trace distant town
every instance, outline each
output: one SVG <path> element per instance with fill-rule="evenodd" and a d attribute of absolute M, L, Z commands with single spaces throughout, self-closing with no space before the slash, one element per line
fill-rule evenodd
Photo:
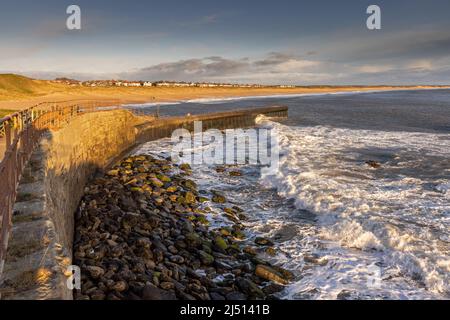
<path fill-rule="evenodd" d="M 202 82 L 188 82 L 166 81 L 157 81 L 153 82 L 147 81 L 138 81 L 116 80 L 100 80 L 80 81 L 72 79 L 66 78 L 57 78 L 52 82 L 63 83 L 72 86 L 97 87 L 204 87 L 212 87 L 235 88 L 257 88 L 266 87 L 289 88 L 295 88 L 295 85 L 273 85 L 249 84 L 216 83 Z"/>
<path fill-rule="evenodd" d="M 96 80 L 82 81 L 63 77 L 52 80 L 50 82 L 60 83 L 75 87 L 77 86 L 88 87 L 172 87 L 192 87 L 211 88 L 215 87 L 224 88 L 308 88 L 312 89 L 327 88 L 364 88 L 368 85 L 297 85 L 279 84 L 275 85 L 255 84 L 224 83 L 210 82 L 196 82 L 174 81 L 139 81 L 117 80 Z M 380 88 L 388 86 L 391 87 L 414 88 L 429 87 L 426 85 L 400 85 L 396 86 L 388 85 L 369 85 L 374 88 L 380 87 Z M 438 88 L 443 87 L 448 87 L 448 85 L 434 85 L 432 86 Z"/>

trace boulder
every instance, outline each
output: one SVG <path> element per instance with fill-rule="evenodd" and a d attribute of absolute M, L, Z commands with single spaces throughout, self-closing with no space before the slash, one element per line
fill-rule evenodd
<path fill-rule="evenodd" d="M 288 284 L 289 281 L 280 273 L 274 269 L 268 266 L 260 264 L 256 266 L 255 272 L 256 276 L 266 280 L 272 281 L 276 283 L 284 285 Z"/>

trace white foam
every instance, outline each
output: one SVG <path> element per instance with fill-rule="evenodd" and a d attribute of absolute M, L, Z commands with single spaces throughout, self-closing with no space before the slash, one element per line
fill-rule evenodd
<path fill-rule="evenodd" d="M 124 107 L 141 108 L 145 108 L 157 106 L 158 106 L 177 105 L 181 103 L 180 101 L 176 101 L 172 102 L 152 102 L 137 104 L 136 103 L 132 104 L 128 104 L 124 105 Z"/>
<path fill-rule="evenodd" d="M 450 189 L 450 182 L 446 182 L 448 183 L 442 183 L 436 186 L 436 189 L 439 191 L 443 193 L 449 193 Z"/>
<path fill-rule="evenodd" d="M 447 270 L 450 260 L 450 244 L 442 239 L 448 239 L 450 228 L 450 198 L 448 193 L 450 182 L 443 177 L 449 166 L 445 159 L 450 159 L 450 141 L 440 134 L 393 132 L 342 129 L 326 127 L 289 127 L 274 123 L 262 117 L 258 119 L 259 123 L 276 127 L 280 135 L 280 147 L 288 151 L 281 157 L 278 172 L 261 176 L 261 183 L 267 187 L 275 188 L 281 196 L 293 199 L 298 208 L 308 210 L 318 215 L 319 228 L 318 235 L 321 239 L 335 242 L 344 248 L 353 248 L 369 252 L 375 250 L 374 257 L 388 264 L 390 269 L 397 268 L 426 287 L 432 293 L 448 295 L 450 291 L 450 275 Z M 424 188 L 424 184 L 433 183 L 433 174 L 444 179 L 433 189 Z M 380 161 L 381 166 L 378 170 L 366 164 L 367 160 Z"/>
<path fill-rule="evenodd" d="M 285 98 L 305 97 L 312 96 L 342 95 L 348 95 L 370 93 L 403 91 L 408 89 L 382 89 L 378 90 L 374 89 L 375 90 L 363 90 L 341 91 L 330 92 L 314 93 L 304 93 L 282 94 L 256 95 L 228 97 L 197 98 L 193 99 L 182 100 L 165 102 L 154 102 L 126 104 L 125 107 L 143 108 L 157 106 L 173 105 L 177 105 L 183 103 L 215 104 L 224 102 L 235 101 L 258 99 Z M 429 89 L 422 89 L 425 90 L 446 90 L 441 88 L 431 88 Z"/>
<path fill-rule="evenodd" d="M 326 127 L 286 127 L 260 115 L 257 120 L 260 126 L 276 128 L 280 141 L 280 166 L 276 172 L 263 171 L 253 166 L 243 166 L 244 176 L 231 178 L 226 174 L 216 172 L 213 167 L 201 165 L 194 168 L 192 177 L 203 191 L 213 189 L 223 191 L 232 205 L 239 205 L 250 219 L 245 223 L 250 238 L 255 234 L 275 238 L 280 233 L 285 239 L 276 243 L 277 257 L 265 257 L 301 276 L 282 293 L 282 298 L 297 299 L 335 299 L 341 297 L 364 299 L 441 299 L 450 297 L 450 202 L 448 170 L 450 153 L 450 140 L 438 134 L 341 129 Z M 170 138 L 147 143 L 135 153 L 167 153 L 170 143 Z M 207 203 L 214 213 L 209 218 L 213 227 L 223 225 L 222 208 L 213 203 Z M 366 164 L 367 160 L 379 161 L 382 167 L 375 169 Z M 310 255 L 316 255 L 318 263 L 311 262 Z M 293 207 L 287 199 L 292 199 L 296 207 Z M 305 209 L 312 213 L 306 213 L 299 209 Z"/>
<path fill-rule="evenodd" d="M 199 98 L 195 99 L 185 100 L 182 102 L 190 103 L 213 104 L 224 102 L 233 101 L 247 100 L 258 99 L 283 98 L 305 97 L 312 96 L 340 95 L 347 95 L 363 93 L 373 93 L 386 91 L 388 90 L 355 90 L 353 91 L 338 91 L 334 92 L 312 93 L 304 93 L 282 94 L 261 95 L 239 96 L 234 97 L 208 98 Z"/>

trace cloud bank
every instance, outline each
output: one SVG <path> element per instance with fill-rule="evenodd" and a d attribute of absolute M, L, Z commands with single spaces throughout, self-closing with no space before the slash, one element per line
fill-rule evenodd
<path fill-rule="evenodd" d="M 342 41 L 335 41 L 335 35 L 331 33 L 320 41 L 309 43 L 306 49 L 300 45 L 291 49 L 275 51 L 260 55 L 235 58 L 220 55 L 190 58 L 158 63 L 124 72 L 99 74 L 52 72 L 29 72 L 21 73 L 32 77 L 49 79 L 64 76 L 81 80 L 96 79 L 119 79 L 156 81 L 160 80 L 247 83 L 308 85 L 317 84 L 332 84 L 336 85 L 355 84 L 450 84 L 450 35 L 446 31 L 430 29 L 418 31 L 409 30 L 393 33 L 383 34 L 373 37 L 356 36 L 350 32 L 348 36 L 341 32 L 339 34 Z"/>

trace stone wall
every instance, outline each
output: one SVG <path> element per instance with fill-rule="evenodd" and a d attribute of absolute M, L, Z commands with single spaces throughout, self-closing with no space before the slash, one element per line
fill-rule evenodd
<path fill-rule="evenodd" d="M 137 131 L 135 127 L 141 121 L 130 112 L 121 110 L 82 114 L 62 129 L 47 134 L 33 154 L 20 183 L 17 200 L 14 208 L 13 223 L 2 281 L 1 291 L 3 299 L 72 299 L 72 291 L 66 288 L 66 271 L 72 260 L 72 249 L 74 229 L 74 213 L 83 194 L 85 184 L 95 171 L 106 166 L 123 153 L 135 145 Z"/>
<path fill-rule="evenodd" d="M 138 126 L 138 143 L 144 143 L 148 141 L 154 140 L 166 137 L 170 137 L 173 131 L 179 128 L 184 128 L 190 131 L 194 131 L 194 121 L 202 121 L 202 129 L 207 130 L 213 128 L 221 130 L 235 128 L 241 128 L 254 126 L 256 117 L 261 114 L 274 118 L 284 118 L 288 116 L 288 108 L 283 106 L 273 106 L 273 107 L 239 110 L 227 112 L 213 113 L 181 117 L 176 117 L 168 118 L 153 122 L 145 122 Z"/>
<path fill-rule="evenodd" d="M 68 127 L 53 133 L 52 137 L 43 141 L 42 146 L 46 151 L 46 164 L 45 168 L 47 175 L 45 181 L 45 189 L 48 196 L 48 211 L 52 213 L 52 218 L 58 231 L 63 230 L 60 240 L 64 247 L 72 248 L 73 228 L 73 215 L 83 194 L 84 186 L 89 178 L 97 169 L 105 167 L 124 152 L 134 146 L 136 139 L 136 131 L 135 126 L 138 122 L 137 118 L 130 112 L 122 110 L 86 114 L 74 120 Z"/>

